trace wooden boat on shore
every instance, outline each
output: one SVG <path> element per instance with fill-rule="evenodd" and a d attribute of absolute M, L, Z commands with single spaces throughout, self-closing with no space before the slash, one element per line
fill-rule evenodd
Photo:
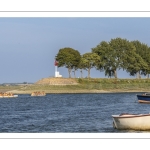
<path fill-rule="evenodd" d="M 143 93 L 145 94 L 137 95 L 138 101 L 140 103 L 150 103 L 150 93 Z"/>
<path fill-rule="evenodd" d="M 42 92 L 38 91 L 35 91 L 37 92 L 33 92 L 32 91 L 31 96 L 45 96 L 46 94 L 43 90 Z"/>
<path fill-rule="evenodd" d="M 124 114 L 116 115 L 112 115 L 113 119 L 113 127 L 117 129 L 125 129 L 140 130 L 150 130 L 150 114 L 134 114 L 122 113 Z"/>
<path fill-rule="evenodd" d="M 13 93 L 2 93 L 1 91 L 0 96 L 0 98 L 11 98 L 18 97 L 18 95 L 14 95 Z"/>

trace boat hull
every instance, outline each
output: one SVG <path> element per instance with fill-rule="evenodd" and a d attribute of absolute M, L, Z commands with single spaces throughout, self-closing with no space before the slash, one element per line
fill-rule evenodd
<path fill-rule="evenodd" d="M 18 95 L 15 95 L 11 96 L 0 96 L 0 98 L 11 98 L 18 97 Z"/>
<path fill-rule="evenodd" d="M 138 101 L 140 103 L 150 103 L 150 95 L 137 95 Z"/>
<path fill-rule="evenodd" d="M 113 119 L 113 124 L 114 128 L 119 129 L 124 129 L 139 130 L 150 130 L 150 114 L 144 114 L 146 115 L 140 114 L 142 115 L 125 115 L 121 116 L 117 115 L 112 115 Z"/>

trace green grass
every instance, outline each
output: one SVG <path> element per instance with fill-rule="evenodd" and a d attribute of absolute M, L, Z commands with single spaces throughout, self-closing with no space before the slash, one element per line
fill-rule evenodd
<path fill-rule="evenodd" d="M 74 79 L 79 83 L 76 85 L 40 85 L 32 84 L 34 85 L 29 85 L 19 86 L 21 85 L 15 86 L 10 86 L 12 85 L 6 86 L 0 86 L 0 90 L 11 90 L 28 91 L 42 91 L 40 90 L 46 91 L 57 90 L 55 91 L 64 90 L 68 91 L 81 90 L 150 90 L 150 79 L 110 79 L 104 78 L 106 79 L 98 78 L 92 78 L 88 79 Z"/>
<path fill-rule="evenodd" d="M 31 90 L 31 91 L 35 90 L 37 91 L 40 90 L 69 90 L 67 91 L 74 90 L 109 90 L 122 89 L 122 90 L 126 89 L 131 90 L 146 89 L 150 89 L 150 83 L 135 83 L 127 84 L 129 83 L 124 84 L 120 83 L 122 84 L 100 83 L 85 83 L 87 84 L 71 85 L 43 85 L 42 86 L 38 85 L 28 86 L 24 88 L 19 89 L 22 90 L 27 91 Z"/>
<path fill-rule="evenodd" d="M 18 86 L 7 85 L 9 86 L 1 85 L 0 86 L 0 90 L 15 90 L 20 88 L 20 86 L 16 85 Z"/>

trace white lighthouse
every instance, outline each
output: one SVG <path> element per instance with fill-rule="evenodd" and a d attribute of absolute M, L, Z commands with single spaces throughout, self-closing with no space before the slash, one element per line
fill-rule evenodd
<path fill-rule="evenodd" d="M 58 63 L 55 59 L 55 77 L 62 77 L 62 74 L 61 76 L 57 70 Z"/>

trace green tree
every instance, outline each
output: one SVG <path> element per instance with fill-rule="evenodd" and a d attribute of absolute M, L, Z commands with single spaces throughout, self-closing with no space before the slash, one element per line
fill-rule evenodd
<path fill-rule="evenodd" d="M 92 52 L 94 52 L 98 54 L 101 58 L 102 63 L 100 64 L 102 65 L 97 66 L 97 69 L 106 71 L 105 72 L 105 75 L 111 76 L 115 76 L 113 77 L 117 78 L 117 70 L 123 69 L 124 71 L 129 65 L 130 59 L 132 59 L 134 57 L 135 53 L 135 49 L 134 45 L 131 44 L 128 40 L 119 38 L 114 38 L 116 39 L 111 39 L 111 41 L 109 42 L 102 41 L 101 43 L 94 48 L 92 48 Z"/>
<path fill-rule="evenodd" d="M 112 76 L 111 61 L 111 59 L 109 59 L 109 51 L 111 51 L 111 49 L 109 43 L 105 41 L 103 41 L 94 48 L 92 48 L 92 52 L 98 54 L 101 58 L 101 63 L 97 64 L 96 65 L 97 70 L 104 71 L 105 71 L 105 75 Z M 110 62 L 110 66 L 109 64 Z"/>
<path fill-rule="evenodd" d="M 133 76 L 137 75 L 137 78 L 141 78 L 140 74 L 140 70 L 143 74 L 145 73 L 148 66 L 146 62 L 144 61 L 140 55 L 137 54 L 136 53 L 132 59 L 129 59 L 131 60 L 127 63 L 129 64 L 127 68 L 126 69 L 127 72 L 130 73 L 131 76 Z"/>
<path fill-rule="evenodd" d="M 78 67 L 80 62 L 81 56 L 79 52 L 80 51 L 75 50 L 74 53 L 74 62 L 73 69 L 72 67 L 74 74 L 75 79 L 76 77 L 76 70 L 80 69 Z"/>
<path fill-rule="evenodd" d="M 78 66 L 78 67 L 80 70 L 81 74 L 81 78 L 83 78 L 83 70 L 87 69 L 86 68 L 84 61 L 84 59 L 82 55 L 81 56 L 80 62 Z"/>
<path fill-rule="evenodd" d="M 82 62 L 84 65 L 83 66 L 85 67 L 82 67 L 88 71 L 88 78 L 90 78 L 90 72 L 91 68 L 95 67 L 97 64 L 100 64 L 100 56 L 95 53 L 94 53 L 88 52 L 90 53 L 86 53 L 82 55 Z"/>
<path fill-rule="evenodd" d="M 78 51 L 73 49 L 73 48 L 66 47 L 61 49 L 60 49 L 56 56 L 56 60 L 58 61 L 58 67 L 66 67 L 68 69 L 69 77 L 70 79 L 71 77 L 71 70 L 74 69 L 74 71 L 77 69 L 80 62 L 81 57 L 79 52 Z"/>
<path fill-rule="evenodd" d="M 146 63 L 147 64 L 147 68 L 140 66 L 142 67 L 138 70 L 137 74 L 137 78 L 141 78 L 141 74 L 147 75 L 147 78 L 149 76 L 150 72 L 150 58 L 149 60 L 150 56 L 150 49 L 146 44 L 139 42 L 141 41 L 135 40 L 137 41 L 131 41 L 131 43 L 135 46 L 136 50 L 136 53 L 143 59 L 143 63 Z"/>
<path fill-rule="evenodd" d="M 148 47 L 148 48 L 145 52 L 146 58 L 146 62 L 148 66 L 147 73 L 147 78 L 149 78 L 150 70 L 150 47 Z"/>

